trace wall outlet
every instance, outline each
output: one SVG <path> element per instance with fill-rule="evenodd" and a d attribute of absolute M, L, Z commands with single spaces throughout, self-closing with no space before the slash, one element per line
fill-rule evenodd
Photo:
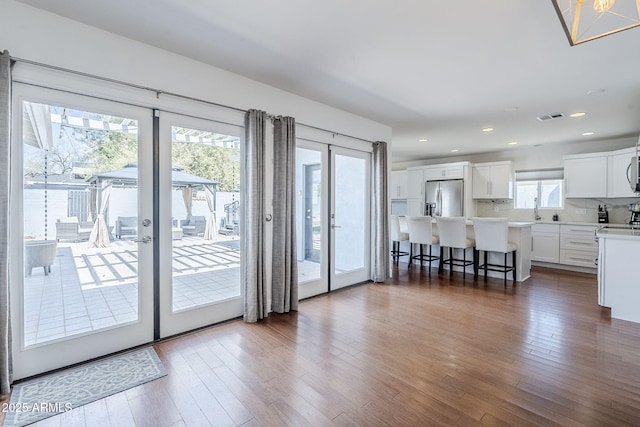
<path fill-rule="evenodd" d="M 575 211 L 576 215 L 586 215 L 587 213 L 587 209 L 585 208 L 576 208 Z"/>
<path fill-rule="evenodd" d="M 499 206 L 494 206 L 494 212 L 498 212 L 500 211 Z"/>

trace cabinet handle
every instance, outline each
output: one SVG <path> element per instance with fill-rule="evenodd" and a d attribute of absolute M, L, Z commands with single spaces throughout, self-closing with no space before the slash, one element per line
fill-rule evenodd
<path fill-rule="evenodd" d="M 589 246 L 594 246 L 592 242 L 588 242 L 574 241 L 569 241 L 568 243 L 576 245 Z"/>

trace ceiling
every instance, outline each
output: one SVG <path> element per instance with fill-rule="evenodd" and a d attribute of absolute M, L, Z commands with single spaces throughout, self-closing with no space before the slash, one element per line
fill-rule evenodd
<path fill-rule="evenodd" d="M 19 0 L 25 3 L 108 31 L 189 57 L 385 124 L 393 127 L 393 162 L 506 150 L 535 145 L 597 140 L 601 141 L 640 135 L 640 27 L 571 47 L 551 1 L 490 0 L 461 2 L 426 0 L 320 0 L 246 0 L 224 1 L 196 0 L 111 0 L 107 2 L 89 2 L 85 0 Z M 567 116 L 539 122 L 535 117 L 562 112 Z M 567 115 L 580 111 L 588 114 L 572 119 Z M 494 132 L 481 132 L 484 127 L 494 128 Z M 585 132 L 596 132 L 590 136 L 581 136 Z"/>

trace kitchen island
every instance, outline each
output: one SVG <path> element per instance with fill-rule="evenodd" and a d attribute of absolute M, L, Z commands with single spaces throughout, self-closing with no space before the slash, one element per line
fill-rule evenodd
<path fill-rule="evenodd" d="M 640 323 L 640 264 L 639 260 L 640 248 L 640 230 L 627 228 L 602 228 L 597 233 L 599 245 L 598 266 L 598 304 L 612 309 L 610 317 Z"/>
<path fill-rule="evenodd" d="M 516 280 L 520 282 L 524 281 L 530 277 L 531 259 L 531 227 L 534 222 L 524 221 L 513 221 L 508 223 L 508 240 L 517 244 L 518 248 L 516 252 Z M 489 253 L 489 261 L 492 263 L 503 263 L 504 259 L 502 255 L 495 253 Z M 467 220 L 467 235 L 470 239 L 475 237 L 472 220 Z M 505 274 L 495 271 L 488 271 L 489 277 L 503 278 Z M 469 261 L 473 259 L 473 253 L 471 248 L 467 252 L 466 257 Z M 438 255 L 440 250 L 439 245 L 434 245 L 433 250 L 433 255 Z M 465 268 L 465 273 L 473 275 L 473 265 Z M 437 223 L 433 219 L 433 234 L 438 235 Z M 407 231 L 403 218 L 401 218 L 401 230 Z M 462 271 L 462 267 L 455 266 L 453 271 Z M 408 250 L 408 244 L 404 242 L 406 246 L 402 245 L 402 250 Z M 483 280 L 483 272 L 480 272 L 479 280 Z M 439 261 L 435 261 L 432 265 L 437 266 Z M 461 252 L 455 256 L 461 258 Z M 511 258 L 509 256 L 509 264 Z"/>

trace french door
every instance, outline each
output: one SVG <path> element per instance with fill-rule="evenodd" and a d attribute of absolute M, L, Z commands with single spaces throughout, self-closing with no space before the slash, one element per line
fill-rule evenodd
<path fill-rule="evenodd" d="M 11 262 L 11 301 L 14 379 L 18 379 L 153 341 L 153 241 L 152 156 L 152 114 L 148 109 L 16 83 L 14 88 L 12 160 L 11 251 L 17 262 Z"/>
<path fill-rule="evenodd" d="M 240 139 L 242 127 L 184 116 L 18 83 L 14 84 L 12 172 L 12 222 L 11 253 L 19 255 L 11 265 L 11 303 L 14 380 L 95 358 L 241 315 L 243 307 L 240 280 Z M 159 137 L 154 142 L 154 127 Z"/>
<path fill-rule="evenodd" d="M 370 262 L 371 256 L 370 233 L 370 182 L 371 178 L 370 169 L 370 153 L 353 150 L 339 147 L 331 146 L 331 161 L 330 234 L 330 290 L 334 290 L 370 279 Z"/>
<path fill-rule="evenodd" d="M 241 127 L 160 111 L 160 145 L 159 149 L 160 167 L 160 197 L 159 222 L 161 226 L 159 276 L 160 337 L 165 337 L 242 315 L 243 306 L 240 282 L 240 145 Z"/>
<path fill-rule="evenodd" d="M 299 297 L 305 298 L 368 280 L 370 276 L 370 153 L 298 139 L 296 153 L 297 234 Z"/>

